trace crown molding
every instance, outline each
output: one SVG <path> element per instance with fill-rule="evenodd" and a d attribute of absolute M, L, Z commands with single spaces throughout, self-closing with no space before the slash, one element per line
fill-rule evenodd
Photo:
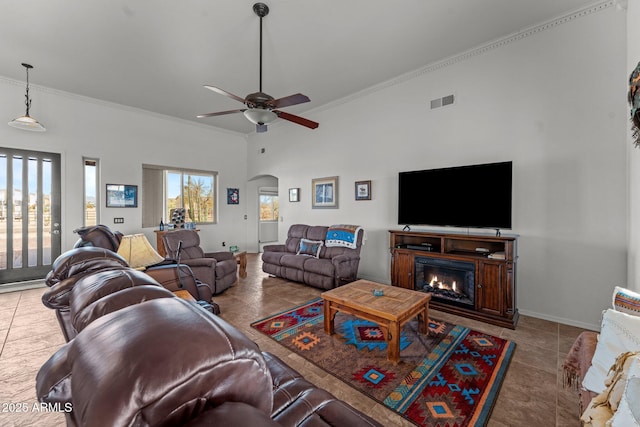
<path fill-rule="evenodd" d="M 388 88 L 464 61 L 540 33 L 587 16 L 612 8 L 620 10 L 626 10 L 628 0 L 604 0 L 553 19 L 524 29 L 512 34 L 478 46 L 450 57 L 441 60 L 375 85 L 339 99 L 306 111 L 306 114 L 318 113 L 358 99 Z M 30 88 L 38 92 L 52 94 L 107 107 L 139 113 L 154 117 L 208 129 L 213 129 L 220 132 L 245 138 L 255 132 L 243 133 L 203 124 L 138 108 L 111 102 L 37 85 L 30 83 Z M 0 76 L 0 83 L 15 86 L 25 87 L 26 82 L 16 80 Z M 277 122 L 269 126 L 277 126 Z"/>
<path fill-rule="evenodd" d="M 441 60 L 373 86 L 308 111 L 308 113 L 315 113 L 327 110 L 382 90 L 405 82 L 483 54 L 498 48 L 506 46 L 523 39 L 571 22 L 584 17 L 615 7 L 619 9 L 626 9 L 627 0 L 605 0 L 556 18 L 524 29 L 512 34 L 478 46 L 469 50 Z"/>
<path fill-rule="evenodd" d="M 212 130 L 231 135 L 245 137 L 245 133 L 225 129 L 176 117 L 154 112 L 139 108 L 125 105 L 64 91 L 37 85 L 30 83 L 29 86 L 31 92 L 38 92 L 63 97 L 74 100 L 123 111 L 139 113 L 147 116 L 171 121 L 204 129 Z M 10 86 L 25 87 L 27 81 L 22 81 L 16 80 L 2 76 L 0 76 L 0 84 L 5 84 Z"/>

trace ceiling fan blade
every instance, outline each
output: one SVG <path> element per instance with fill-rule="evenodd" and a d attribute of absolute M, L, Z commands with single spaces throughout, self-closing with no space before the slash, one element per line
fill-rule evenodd
<path fill-rule="evenodd" d="M 288 113 L 282 111 L 274 110 L 272 111 L 277 114 L 279 118 L 293 122 L 312 129 L 316 129 L 319 125 L 319 123 L 310 120 L 305 118 Z"/>
<path fill-rule="evenodd" d="M 231 98 L 238 101 L 242 103 L 245 103 L 245 99 L 238 96 L 230 93 L 222 89 L 212 86 L 208 85 L 204 85 L 204 87 L 217 93 Z"/>
<path fill-rule="evenodd" d="M 300 93 L 292 95 L 270 101 L 266 102 L 266 104 L 274 108 L 281 108 L 308 102 L 310 102 L 310 100 L 307 96 Z"/>
<path fill-rule="evenodd" d="M 235 110 L 230 110 L 217 112 L 211 113 L 202 114 L 195 116 L 198 118 L 203 118 L 217 116 L 230 114 L 242 112 L 246 111 L 246 109 L 237 109 Z"/>

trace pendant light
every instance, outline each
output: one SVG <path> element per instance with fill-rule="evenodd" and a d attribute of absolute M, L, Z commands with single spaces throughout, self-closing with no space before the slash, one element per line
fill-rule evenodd
<path fill-rule="evenodd" d="M 46 131 L 46 128 L 36 120 L 29 115 L 29 111 L 31 106 L 31 100 L 29 96 L 29 69 L 33 68 L 31 64 L 22 63 L 26 70 L 27 80 L 25 100 L 26 107 L 26 111 L 25 115 L 17 118 L 9 122 L 9 126 L 25 130 L 42 132 Z"/>

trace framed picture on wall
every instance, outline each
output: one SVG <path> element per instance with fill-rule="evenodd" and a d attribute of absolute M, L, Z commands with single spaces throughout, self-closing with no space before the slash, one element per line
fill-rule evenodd
<path fill-rule="evenodd" d="M 300 200 L 300 188 L 290 188 L 289 191 L 289 202 L 299 202 Z"/>
<path fill-rule="evenodd" d="M 371 179 L 366 181 L 355 181 L 355 200 L 371 200 Z"/>
<path fill-rule="evenodd" d="M 312 179 L 312 208 L 338 208 L 338 179 L 337 175 L 332 177 Z"/>
<path fill-rule="evenodd" d="M 239 189 L 237 188 L 227 188 L 227 204 L 239 204 Z"/>
<path fill-rule="evenodd" d="M 106 207 L 119 207 L 136 208 L 138 204 L 138 187 L 135 185 L 113 184 L 106 184 Z"/>

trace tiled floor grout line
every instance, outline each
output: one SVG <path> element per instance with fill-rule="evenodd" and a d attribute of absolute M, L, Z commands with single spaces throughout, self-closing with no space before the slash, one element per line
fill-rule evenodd
<path fill-rule="evenodd" d="M 556 349 L 555 353 L 556 379 L 555 384 L 556 382 L 555 393 L 555 415 L 556 425 L 558 424 L 559 412 L 559 408 L 560 390 L 559 392 L 560 382 L 559 384 L 561 374 L 559 370 L 560 356 L 560 326 L 559 323 L 556 327 Z"/>
<path fill-rule="evenodd" d="M 7 333 L 4 339 L 2 344 L 2 348 L 0 348 L 0 358 L 2 358 L 5 346 L 8 340 L 9 334 L 13 325 L 14 320 L 18 309 L 18 307 L 23 295 L 21 291 L 18 298 L 16 302 L 12 316 L 7 329 Z"/>

